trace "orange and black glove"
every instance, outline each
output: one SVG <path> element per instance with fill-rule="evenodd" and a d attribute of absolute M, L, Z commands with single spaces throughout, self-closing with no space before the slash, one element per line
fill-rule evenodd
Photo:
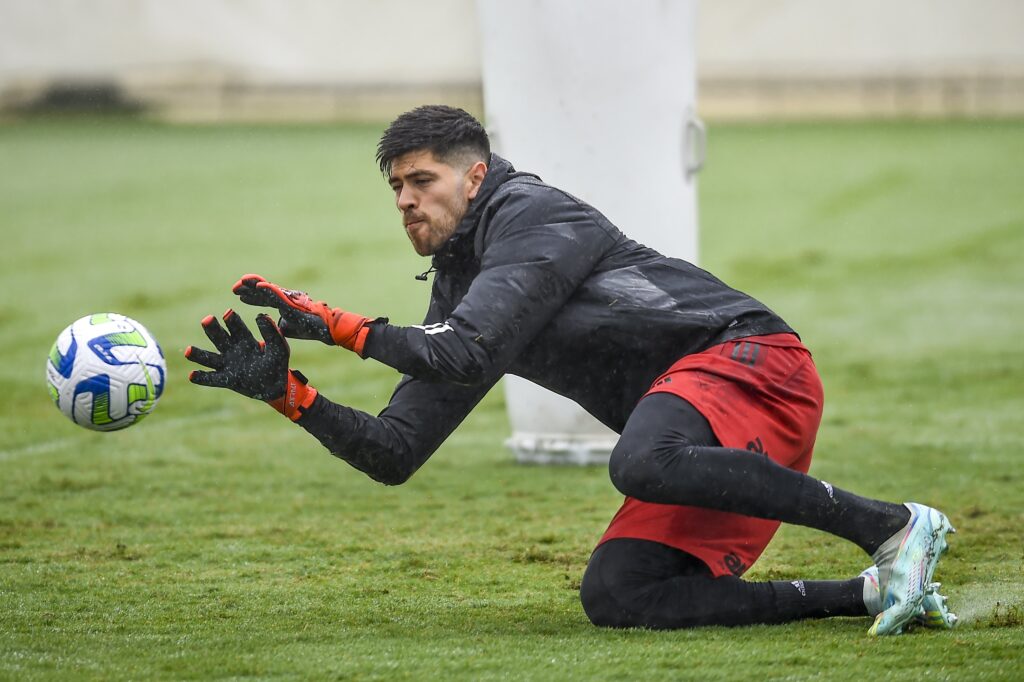
<path fill-rule="evenodd" d="M 231 290 L 238 295 L 243 303 L 276 308 L 280 314 L 279 326 L 281 333 L 290 338 L 318 340 L 326 344 L 342 346 L 364 357 L 364 346 L 370 331 L 369 318 L 337 308 L 330 308 L 324 301 L 315 301 L 304 292 L 283 288 L 255 274 L 248 274 L 241 277 Z"/>
<path fill-rule="evenodd" d="M 217 349 L 217 353 L 190 346 L 185 351 L 185 358 L 214 371 L 191 371 L 189 381 L 197 385 L 227 388 L 251 398 L 264 401 L 292 420 L 297 420 L 315 399 L 317 392 L 300 373 L 288 368 L 290 351 L 286 340 L 268 315 L 257 315 L 256 321 L 264 340 L 258 341 L 234 310 L 228 310 L 223 317 L 227 329 L 223 328 L 215 317 L 209 316 L 203 319 L 201 324 L 207 336 Z"/>

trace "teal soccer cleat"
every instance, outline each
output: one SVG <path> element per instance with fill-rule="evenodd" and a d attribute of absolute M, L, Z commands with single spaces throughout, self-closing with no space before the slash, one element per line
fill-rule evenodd
<path fill-rule="evenodd" d="M 922 607 L 914 618 L 914 623 L 925 627 L 937 629 L 951 629 L 955 627 L 958 621 L 958 617 L 948 609 L 946 596 L 939 594 L 940 583 L 931 583 L 926 590 L 922 603 Z M 877 567 L 873 565 L 861 573 L 860 577 L 864 578 L 864 601 L 869 614 L 873 617 L 882 612 L 882 598 L 879 586 Z"/>
<path fill-rule="evenodd" d="M 940 583 L 933 583 L 929 586 L 932 591 L 926 593 L 922 603 L 922 611 L 915 617 L 916 621 L 926 627 L 941 629 L 951 629 L 955 627 L 959 618 L 947 608 L 947 603 L 948 598 L 938 593 L 938 589 L 942 587 Z"/>
<path fill-rule="evenodd" d="M 947 549 L 946 535 L 950 532 L 955 532 L 945 515 L 935 509 L 915 503 L 905 503 L 911 514 L 908 524 L 880 546 L 873 556 L 877 567 L 883 609 L 876 617 L 869 631 L 868 635 L 899 635 L 907 625 L 925 611 L 924 600 L 932 584 L 931 580 L 939 558 Z"/>

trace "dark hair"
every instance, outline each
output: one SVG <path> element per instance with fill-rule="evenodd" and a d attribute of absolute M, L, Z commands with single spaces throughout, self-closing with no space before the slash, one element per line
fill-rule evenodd
<path fill-rule="evenodd" d="M 479 161 L 490 162 L 490 142 L 484 127 L 477 119 L 462 109 L 441 105 L 424 105 L 402 114 L 393 121 L 384 132 L 378 144 L 376 157 L 382 174 L 388 177 L 392 163 L 400 157 L 411 152 L 428 150 L 440 161 L 454 166 L 460 161 L 474 162 Z"/>

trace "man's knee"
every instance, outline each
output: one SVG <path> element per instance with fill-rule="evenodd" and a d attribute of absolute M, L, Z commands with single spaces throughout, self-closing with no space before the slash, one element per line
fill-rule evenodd
<path fill-rule="evenodd" d="M 651 502 L 662 502 L 666 496 L 665 488 L 669 478 L 677 479 L 690 473 L 690 463 L 698 446 L 681 441 L 670 443 L 657 443 L 641 435 L 624 434 L 613 449 L 609 461 L 609 476 L 614 487 L 624 495 Z M 672 480 L 673 497 L 678 497 L 686 492 L 687 479 Z M 670 503 L 683 504 L 680 500 L 672 499 Z"/>
<path fill-rule="evenodd" d="M 672 600 L 676 607 L 669 615 L 663 612 L 664 606 L 659 598 L 662 594 L 653 583 L 642 585 L 618 580 L 613 570 L 612 576 L 604 576 L 599 557 L 596 562 L 592 557 L 581 584 L 580 596 L 583 609 L 592 624 L 599 627 L 618 628 L 680 629 L 694 627 L 702 624 L 690 611 L 685 603 L 677 599 Z"/>
<path fill-rule="evenodd" d="M 643 398 L 635 409 L 611 454 L 609 462 L 609 475 L 614 486 L 625 495 L 647 501 L 661 501 L 667 477 L 675 479 L 689 472 L 696 448 L 706 445 L 717 445 L 717 441 L 708 421 L 688 402 L 672 394 L 656 393 Z M 672 480 L 675 491 L 672 496 L 677 498 L 684 481 Z"/>
<path fill-rule="evenodd" d="M 630 626 L 625 614 L 618 605 L 612 590 L 600 577 L 600 558 L 595 556 L 591 560 L 584 574 L 580 589 L 580 598 L 583 609 L 591 623 L 599 627 L 621 628 Z"/>
<path fill-rule="evenodd" d="M 643 492 L 651 482 L 655 475 L 651 463 L 651 445 L 649 440 L 637 435 L 627 432 L 622 435 L 614 447 L 609 459 L 609 475 L 612 483 L 618 491 L 627 496 L 643 498 Z"/>

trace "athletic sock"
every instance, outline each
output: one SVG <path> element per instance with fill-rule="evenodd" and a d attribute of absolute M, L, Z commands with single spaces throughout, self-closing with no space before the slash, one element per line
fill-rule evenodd
<path fill-rule="evenodd" d="M 880 545 L 904 527 L 909 520 L 910 513 L 906 506 L 863 497 L 835 487 L 827 482 L 803 475 L 800 484 L 800 493 L 798 502 L 799 512 L 802 516 L 817 520 L 812 524 L 806 524 L 854 542 L 869 554 L 874 554 Z"/>
<path fill-rule="evenodd" d="M 859 577 L 851 580 L 839 581 L 806 581 L 802 580 L 784 581 L 774 581 L 770 583 L 774 590 L 775 607 L 781 622 L 804 618 L 817 618 L 835 616 L 860 616 L 869 615 L 864 600 L 863 578 Z"/>
<path fill-rule="evenodd" d="M 681 475 L 670 478 L 673 484 L 664 488 L 666 493 L 679 495 L 674 503 L 698 506 L 801 525 L 821 530 L 853 542 L 872 555 L 881 544 L 906 525 L 910 511 L 903 505 L 865 498 L 775 463 L 766 456 L 731 448 L 690 446 L 682 450 L 674 466 Z"/>

